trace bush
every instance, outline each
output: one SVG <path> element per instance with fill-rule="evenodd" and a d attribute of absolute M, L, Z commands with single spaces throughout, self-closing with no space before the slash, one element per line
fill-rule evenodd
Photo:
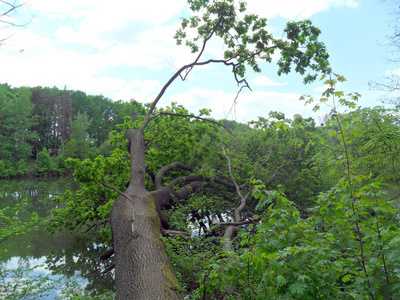
<path fill-rule="evenodd" d="M 56 173 L 58 173 L 58 170 L 56 162 L 51 158 L 49 153 L 48 153 L 47 149 L 43 148 L 43 150 L 38 153 L 38 157 L 36 161 L 35 169 L 35 173 L 41 175 L 48 175 Z"/>

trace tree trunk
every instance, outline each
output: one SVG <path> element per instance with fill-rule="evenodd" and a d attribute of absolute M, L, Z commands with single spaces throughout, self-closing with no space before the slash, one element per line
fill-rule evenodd
<path fill-rule="evenodd" d="M 161 238 L 161 227 L 160 218 L 155 205 L 155 198 L 144 188 L 144 147 L 143 134 L 137 131 L 130 130 L 126 133 L 131 145 L 131 180 L 127 191 L 116 199 L 110 211 L 110 218 L 115 254 L 115 276 L 117 299 L 123 300 L 130 299 L 162 299 L 181 299 L 178 282 L 175 276 L 167 253 Z"/>

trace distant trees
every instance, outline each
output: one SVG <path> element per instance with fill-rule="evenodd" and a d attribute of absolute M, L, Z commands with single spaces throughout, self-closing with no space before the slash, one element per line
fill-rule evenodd
<path fill-rule="evenodd" d="M 25 87 L 13 88 L 7 84 L 0 84 L 0 167 L 0 177 L 23 175 L 31 171 L 38 174 L 56 173 L 65 172 L 64 168 L 59 169 L 61 156 L 67 150 L 63 158 L 71 157 L 83 159 L 88 157 L 89 153 L 88 147 L 92 147 L 94 151 L 89 152 L 95 156 L 99 147 L 103 145 L 102 150 L 107 148 L 104 144 L 108 138 L 109 132 L 116 129 L 116 125 L 123 122 L 125 116 L 129 115 L 136 119 L 145 112 L 141 104 L 135 101 L 125 102 L 111 100 L 102 96 L 91 96 L 79 91 L 60 90 L 56 88 L 39 87 L 31 88 Z M 42 165 L 31 169 L 26 163 L 29 159 L 37 160 L 41 152 L 41 165 L 45 161 L 46 168 Z M 43 151 L 47 151 L 51 162 L 44 156 Z"/>
<path fill-rule="evenodd" d="M 70 137 L 66 144 L 64 148 L 63 154 L 65 157 L 72 158 L 84 159 L 89 157 L 90 144 L 89 135 L 87 130 L 91 122 L 86 114 L 82 114 L 78 113 L 74 120 L 70 123 L 71 132 Z"/>
<path fill-rule="evenodd" d="M 31 91 L 25 87 L 13 89 L 7 84 L 0 84 L 0 168 L 0 177 L 12 175 L 17 175 L 17 170 L 15 167 L 15 162 L 22 160 L 26 160 L 31 154 L 31 147 L 30 143 L 37 138 L 37 134 L 30 130 L 35 122 L 32 113 L 34 106 L 30 100 Z"/>

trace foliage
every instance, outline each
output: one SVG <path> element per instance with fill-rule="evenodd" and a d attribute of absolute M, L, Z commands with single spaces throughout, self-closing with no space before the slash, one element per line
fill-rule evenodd
<path fill-rule="evenodd" d="M 0 295 L 1 299 L 8 300 L 20 299 L 22 300 L 37 299 L 41 299 L 47 297 L 49 293 L 48 292 L 54 287 L 54 282 L 51 282 L 48 276 L 44 276 L 40 274 L 31 274 L 37 269 L 41 267 L 30 268 L 25 266 L 20 266 L 16 269 L 12 270 L 8 269 L 4 269 L 0 265 L 0 277 L 1 281 L 0 288 Z"/>
<path fill-rule="evenodd" d="M 65 227 L 72 231 L 81 227 L 99 237 L 106 246 L 112 245 L 109 214 L 115 198 L 122 194 L 130 177 L 146 173 L 145 189 L 152 192 L 156 186 L 155 173 L 175 161 L 186 165 L 183 169 L 175 168 L 164 174 L 161 186 L 191 172 L 201 183 L 194 189 L 183 181 L 175 185 L 174 193 L 184 186 L 190 195 L 164 203 L 171 230 L 187 234 L 191 237 L 164 237 L 165 245 L 185 297 L 189 299 L 304 299 L 355 298 L 387 299 L 399 297 L 400 234 L 398 206 L 399 184 L 399 111 L 381 108 L 369 109 L 357 108 L 358 93 L 346 95 L 334 87 L 345 79 L 329 70 L 325 46 L 318 39 L 320 32 L 310 21 L 289 22 L 284 30 L 285 38 L 275 38 L 266 30 L 267 20 L 252 14 L 245 14 L 245 2 L 224 1 L 188 0 L 193 17 L 183 19 L 175 38 L 178 44 L 185 43 L 197 57 L 193 63 L 182 67 L 171 78 L 153 102 L 145 107 L 133 101 L 128 105 L 110 105 L 108 99 L 101 96 L 88 97 L 85 93 L 54 90 L 35 94 L 35 111 L 40 131 L 46 138 L 31 142 L 36 150 L 45 142 L 69 159 L 66 163 L 74 169 L 74 177 L 82 186 L 75 195 L 68 191 L 57 199 L 63 206 L 53 212 L 46 225 L 52 233 Z M 327 103 L 332 108 L 322 127 L 317 127 L 314 121 L 297 115 L 290 119 L 280 112 L 274 111 L 247 125 L 225 122 L 236 136 L 225 133 L 210 119 L 208 110 L 202 110 L 195 117 L 182 106 L 173 103 L 169 108 L 155 108 L 167 88 L 179 76 L 184 80 L 194 67 L 214 63 L 230 66 L 236 81 L 242 87 L 248 86 L 245 77 L 247 68 L 260 73 L 260 61 L 271 62 L 274 54 L 279 54 L 278 74 L 288 74 L 292 69 L 304 76 L 304 83 L 312 82 L 320 71 L 327 89 L 314 107 L 314 112 Z M 214 36 L 224 40 L 225 50 L 222 59 L 202 58 L 207 42 Z M 131 147 L 127 147 L 125 133 L 127 129 L 138 129 L 134 136 L 145 140 L 144 152 L 129 153 Z M 46 150 L 38 153 L 37 170 L 44 173 L 54 169 L 50 155 Z M 43 114 L 47 101 L 57 104 L 52 116 Z M 135 166 L 133 158 L 142 154 L 146 159 L 146 166 Z M 108 139 L 111 150 L 102 145 L 101 151 L 107 156 L 99 155 L 96 149 Z M 113 124 L 129 111 L 131 117 L 125 117 L 122 125 Z M 195 39 L 188 39 L 188 30 L 197 30 Z M 238 231 L 238 236 L 225 234 L 231 229 Z M 73 284 L 65 294 L 73 297 Z M 302 99 L 309 103 L 317 102 L 312 97 Z M 232 244 L 232 250 L 224 251 L 227 242 Z M 340 106 L 351 111 L 339 112 Z M 3 158 L 0 163 L 8 168 Z"/>
<path fill-rule="evenodd" d="M 33 88 L 24 87 L 18 88 L 13 88 L 7 84 L 0 84 L 0 127 L 2 134 L 0 134 L 0 177 L 6 178 L 31 174 L 31 169 L 25 163 L 31 158 L 37 160 L 40 152 L 45 148 L 55 163 L 55 169 L 43 166 L 41 161 L 38 167 L 32 170 L 38 175 L 61 173 L 68 171 L 65 167 L 63 160 L 69 157 L 89 158 L 94 159 L 99 153 L 97 148 L 105 142 L 110 131 L 116 129 L 116 125 L 122 123 L 125 116 L 132 116 L 136 121 L 145 111 L 141 104 L 133 100 L 129 102 L 113 101 L 102 96 L 91 96 L 79 91 L 60 90 L 56 88 L 37 87 Z M 67 156 L 63 151 L 68 140 L 72 140 L 67 150 Z M 87 144 L 90 144 L 90 150 L 87 149 Z M 47 164 L 52 164 L 49 159 Z M 41 160 L 47 159 L 41 156 Z"/>
<path fill-rule="evenodd" d="M 192 53 L 203 53 L 206 42 L 214 35 L 222 39 L 227 48 L 224 52 L 224 60 L 218 61 L 232 66 L 233 73 L 241 78 L 245 77 L 246 65 L 256 72 L 262 72 L 258 61 L 272 62 L 272 56 L 278 52 L 280 56 L 278 63 L 278 75 L 287 74 L 293 69 L 302 75 L 307 74 L 304 78 L 304 84 L 315 80 L 317 74 L 311 73 L 326 70 L 328 56 L 324 44 L 317 40 L 321 30 L 312 25 L 309 20 L 297 22 L 289 22 L 284 30 L 286 39 L 272 37 L 271 33 L 267 31 L 267 19 L 259 17 L 253 14 L 245 14 L 247 4 L 243 1 L 239 1 L 236 7 L 234 0 L 220 1 L 205 1 L 189 0 L 188 3 L 194 14 L 191 18 L 183 18 L 181 25 L 175 36 L 178 46 L 183 42 L 191 49 Z M 195 38 L 188 40 L 187 31 L 191 28 L 197 29 L 197 34 Z M 202 16 L 197 15 L 202 11 Z"/>
<path fill-rule="evenodd" d="M 114 187 L 118 190 L 124 190 L 126 184 L 129 180 L 129 164 L 127 159 L 128 155 L 124 133 L 127 128 L 134 128 L 139 125 L 139 121 L 133 122 L 130 118 L 126 118 L 125 123 L 118 126 L 118 131 L 111 132 L 110 144 L 115 147 L 109 157 L 98 156 L 93 160 L 86 159 L 82 161 L 75 159 L 67 161 L 68 165 L 74 169 L 74 179 L 82 184 L 82 188 L 74 195 L 67 193 L 60 197 L 55 197 L 55 201 L 64 202 L 64 208 L 53 211 L 53 220 L 48 224 L 51 231 L 59 230 L 64 226 L 71 230 L 82 225 L 92 226 L 94 222 L 99 222 L 99 226 L 95 226 L 109 244 L 111 236 L 107 222 L 103 223 L 103 219 L 107 221 L 110 208 L 118 193 L 102 184 L 105 183 Z M 172 113 L 184 115 L 189 115 L 188 111 L 181 106 L 175 104 L 157 112 L 165 114 L 154 120 L 144 135 L 148 141 L 146 155 L 149 162 L 148 169 L 153 173 L 163 166 L 178 159 L 183 163 L 199 165 L 205 165 L 210 151 L 209 145 L 214 140 L 218 139 L 218 128 L 213 124 L 189 117 L 168 116 Z M 172 177 L 182 173 L 182 171 L 172 171 L 167 174 Z M 154 188 L 154 184 L 148 174 L 148 188 Z M 202 172 L 206 172 L 207 168 L 203 168 Z M 202 113 L 207 114 L 207 110 Z"/>
<path fill-rule="evenodd" d="M 37 173 L 42 175 L 51 174 L 57 171 L 57 169 L 56 162 L 51 158 L 49 153 L 48 153 L 47 149 L 44 148 L 41 152 L 38 153 L 38 157 L 36 161 L 35 168 L 35 170 Z"/>
<path fill-rule="evenodd" d="M 331 98 L 333 108 L 322 133 L 311 133 L 323 147 L 330 145 L 322 155 L 334 171 L 341 173 L 333 187 L 321 192 L 315 206 L 310 209 L 310 216 L 306 219 L 302 218 L 294 203 L 288 200 L 281 190 L 267 190 L 264 184 L 256 183 L 252 194 L 257 201 L 256 209 L 262 212 L 259 221 L 254 224 L 243 226 L 236 244 L 236 252 L 220 256 L 220 261 L 210 265 L 208 271 L 201 280 L 201 287 L 197 292 L 199 297 L 217 299 L 225 297 L 247 299 L 327 299 L 331 298 L 346 299 L 394 299 L 400 296 L 399 273 L 400 235 L 398 193 L 394 198 L 388 194 L 398 190 L 398 163 L 397 136 L 386 140 L 386 135 L 398 131 L 398 112 L 384 109 L 358 109 L 352 112 L 340 113 L 335 103 L 354 109 L 358 94 L 350 94 L 347 99 L 342 92 L 335 91 L 335 81 L 333 73 L 326 82 L 328 89 L 319 103 L 326 103 Z M 310 104 L 315 99 L 307 99 Z M 380 149 L 385 149 L 384 155 Z"/>
<path fill-rule="evenodd" d="M 75 118 L 71 123 L 71 131 L 70 138 L 66 144 L 63 154 L 67 158 L 72 158 L 83 159 L 89 156 L 90 147 L 91 141 L 90 143 L 89 136 L 87 130 L 91 122 L 86 114 L 78 114 Z"/>
<path fill-rule="evenodd" d="M 35 124 L 31 114 L 32 112 L 33 106 L 30 100 L 30 92 L 28 88 L 12 88 L 6 84 L 0 84 L 0 161 L 3 168 L 0 168 L 0 177 L 14 176 L 21 172 L 15 167 L 15 163 L 22 159 L 26 159 L 31 153 L 31 147 L 28 143 L 37 137 L 36 133 L 31 131 L 31 127 Z"/>
<path fill-rule="evenodd" d="M 312 223 L 300 218 L 300 212 L 295 208 L 294 204 L 285 197 L 281 191 L 271 191 L 265 190 L 265 185 L 258 183 L 253 191 L 253 195 L 258 201 L 257 208 L 263 215 L 256 224 L 250 225 L 239 233 L 238 252 L 223 255 L 220 262 L 210 266 L 209 272 L 203 277 L 201 289 L 197 291 L 199 295 L 212 294 L 217 290 L 224 293 L 228 282 L 232 290 L 230 298 L 235 299 L 239 298 L 246 299 L 325 299 L 330 295 L 340 295 L 340 289 L 332 284 L 335 280 L 337 270 L 333 269 L 329 270 L 329 260 L 333 258 L 330 252 L 330 234 L 317 233 L 313 228 Z"/>
<path fill-rule="evenodd" d="M 4 264 L 0 264 L 0 299 L 31 299 L 31 297 L 35 297 L 39 298 L 45 296 L 49 288 L 48 282 L 46 277 L 34 275 L 34 276 L 31 275 L 32 269 L 25 266 L 20 266 L 16 269 L 12 270 L 6 268 Z M 19 235 L 26 234 L 36 229 L 40 221 L 40 219 L 35 212 L 29 221 L 23 222 L 18 216 L 23 208 L 28 204 L 26 199 L 12 207 L 8 206 L 0 210 L 0 254 L 4 254 L 8 249 L 6 241 L 9 239 Z"/>
<path fill-rule="evenodd" d="M 331 161 L 344 168 L 344 175 L 330 191 L 321 194 L 313 219 L 315 225 L 322 230 L 331 232 L 334 237 L 337 251 L 346 248 L 346 254 L 341 256 L 342 269 L 346 272 L 341 278 L 343 282 L 348 282 L 348 286 L 344 288 L 346 292 L 372 298 L 391 298 L 400 296 L 399 276 L 397 267 L 400 263 L 399 256 L 399 236 L 398 201 L 394 198 L 388 197 L 386 187 L 398 183 L 399 155 L 397 148 L 398 142 L 397 137 L 390 141 L 385 137 L 398 131 L 398 113 L 393 111 L 388 116 L 386 111 L 376 110 L 371 114 L 367 111 L 362 114 L 355 112 L 350 120 L 338 112 L 336 104 L 350 108 L 354 108 L 359 94 L 350 94 L 346 98 L 343 93 L 335 90 L 336 81 L 343 81 L 342 77 L 332 74 L 325 82 L 330 86 L 325 93 L 325 97 L 331 97 L 333 102 L 331 117 L 325 126 L 330 129 L 331 136 L 336 137 L 342 148 L 342 154 Z M 383 168 L 382 160 L 390 164 L 390 168 Z M 377 158 L 372 169 L 371 157 Z M 381 149 L 386 149 L 384 157 L 379 153 Z M 325 98 L 321 98 L 322 103 L 326 102 Z"/>

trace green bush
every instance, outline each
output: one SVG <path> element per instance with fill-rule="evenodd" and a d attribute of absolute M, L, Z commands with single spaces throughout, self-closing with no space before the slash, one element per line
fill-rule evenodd
<path fill-rule="evenodd" d="M 43 150 L 38 153 L 38 157 L 36 161 L 35 169 L 35 173 L 41 175 L 48 175 L 56 173 L 58 173 L 58 170 L 56 162 L 51 158 L 49 153 L 48 153 L 47 149 L 43 148 Z"/>

